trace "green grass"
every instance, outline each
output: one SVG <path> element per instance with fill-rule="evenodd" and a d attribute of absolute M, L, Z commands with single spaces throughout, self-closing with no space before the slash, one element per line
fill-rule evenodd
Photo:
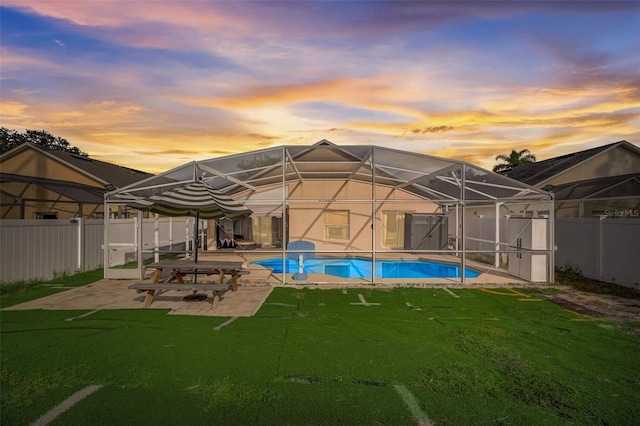
<path fill-rule="evenodd" d="M 518 297 L 497 295 L 471 289 L 454 290 L 459 299 L 440 289 L 398 289 L 301 290 L 276 288 L 255 317 L 237 319 L 218 331 L 212 330 L 229 318 L 169 316 L 162 310 L 106 310 L 72 321 L 64 321 L 87 311 L 2 311 L 1 316 L 1 417 L 3 425 L 27 425 L 80 389 L 95 384 L 105 386 L 59 417 L 54 425 L 170 424 L 281 425 L 416 425 L 416 409 L 438 425 L 521 424 L 597 424 L 636 425 L 640 419 L 640 340 L 637 323 L 620 323 L 576 315 L 548 302 L 521 302 Z M 417 402 L 413 412 L 398 391 L 406 388 Z M 376 306 L 358 306 L 360 293 Z"/>
<path fill-rule="evenodd" d="M 42 280 L 20 281 L 0 285 L 0 308 L 4 308 L 13 305 L 36 299 L 67 290 L 67 287 L 77 287 L 92 283 L 103 278 L 104 273 L 102 268 L 94 270 L 70 275 L 64 274 L 57 276 L 52 281 Z"/>

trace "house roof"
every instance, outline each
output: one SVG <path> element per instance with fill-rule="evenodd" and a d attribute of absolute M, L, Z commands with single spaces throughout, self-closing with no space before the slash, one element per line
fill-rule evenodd
<path fill-rule="evenodd" d="M 601 153 L 619 146 L 624 146 L 640 153 L 640 149 L 627 141 L 623 140 L 617 142 L 586 150 L 573 153 L 513 168 L 502 173 L 504 175 L 522 182 L 534 186 L 551 178 L 558 174 L 587 160 Z"/>
<path fill-rule="evenodd" d="M 41 152 L 42 154 L 52 158 L 83 174 L 100 182 L 105 186 L 112 185 L 117 188 L 123 187 L 154 175 L 148 173 L 118 165 L 97 160 L 63 151 L 53 150 L 47 149 L 27 142 L 3 154 L 0 158 L 6 158 L 14 155 L 24 150 L 31 149 Z"/>

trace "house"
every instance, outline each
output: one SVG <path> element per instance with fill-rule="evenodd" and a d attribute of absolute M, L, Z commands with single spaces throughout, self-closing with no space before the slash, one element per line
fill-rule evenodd
<path fill-rule="evenodd" d="M 599 216 L 609 216 L 621 218 L 640 218 L 640 147 L 623 140 L 587 150 L 573 153 L 514 168 L 503 173 L 504 175 L 535 187 L 552 192 L 555 196 L 556 218 L 587 218 Z"/>
<path fill-rule="evenodd" d="M 104 194 L 108 192 L 152 176 L 148 173 L 62 151 L 50 150 L 31 143 L 24 143 L 5 153 L 0 156 L 0 219 L 65 219 L 78 217 L 89 218 L 102 218 L 104 214 Z"/>

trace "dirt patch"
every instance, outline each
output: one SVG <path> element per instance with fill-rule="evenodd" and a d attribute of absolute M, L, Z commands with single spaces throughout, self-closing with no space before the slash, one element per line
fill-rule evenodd
<path fill-rule="evenodd" d="M 568 287 L 560 290 L 560 293 L 552 295 L 550 294 L 544 295 L 544 298 L 566 309 L 580 314 L 599 317 L 605 317 L 618 320 L 629 321 L 636 321 L 640 322 L 640 299 L 634 299 L 602 294 L 593 293 L 582 291 Z"/>
<path fill-rule="evenodd" d="M 584 315 L 595 316 L 606 316 L 601 312 L 599 312 L 582 305 L 572 302 L 557 296 L 548 298 L 550 301 L 570 311 Z"/>

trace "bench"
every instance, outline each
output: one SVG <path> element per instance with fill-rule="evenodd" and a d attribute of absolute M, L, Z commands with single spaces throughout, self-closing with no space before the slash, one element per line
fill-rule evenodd
<path fill-rule="evenodd" d="M 182 291 L 212 291 L 213 295 L 212 306 L 212 310 L 216 309 L 223 294 L 230 289 L 233 288 L 233 284 L 193 284 L 171 283 L 138 282 L 129 286 L 129 289 L 134 289 L 139 292 L 147 292 L 144 308 L 149 307 L 153 302 L 154 297 L 164 292 L 173 290 Z"/>

